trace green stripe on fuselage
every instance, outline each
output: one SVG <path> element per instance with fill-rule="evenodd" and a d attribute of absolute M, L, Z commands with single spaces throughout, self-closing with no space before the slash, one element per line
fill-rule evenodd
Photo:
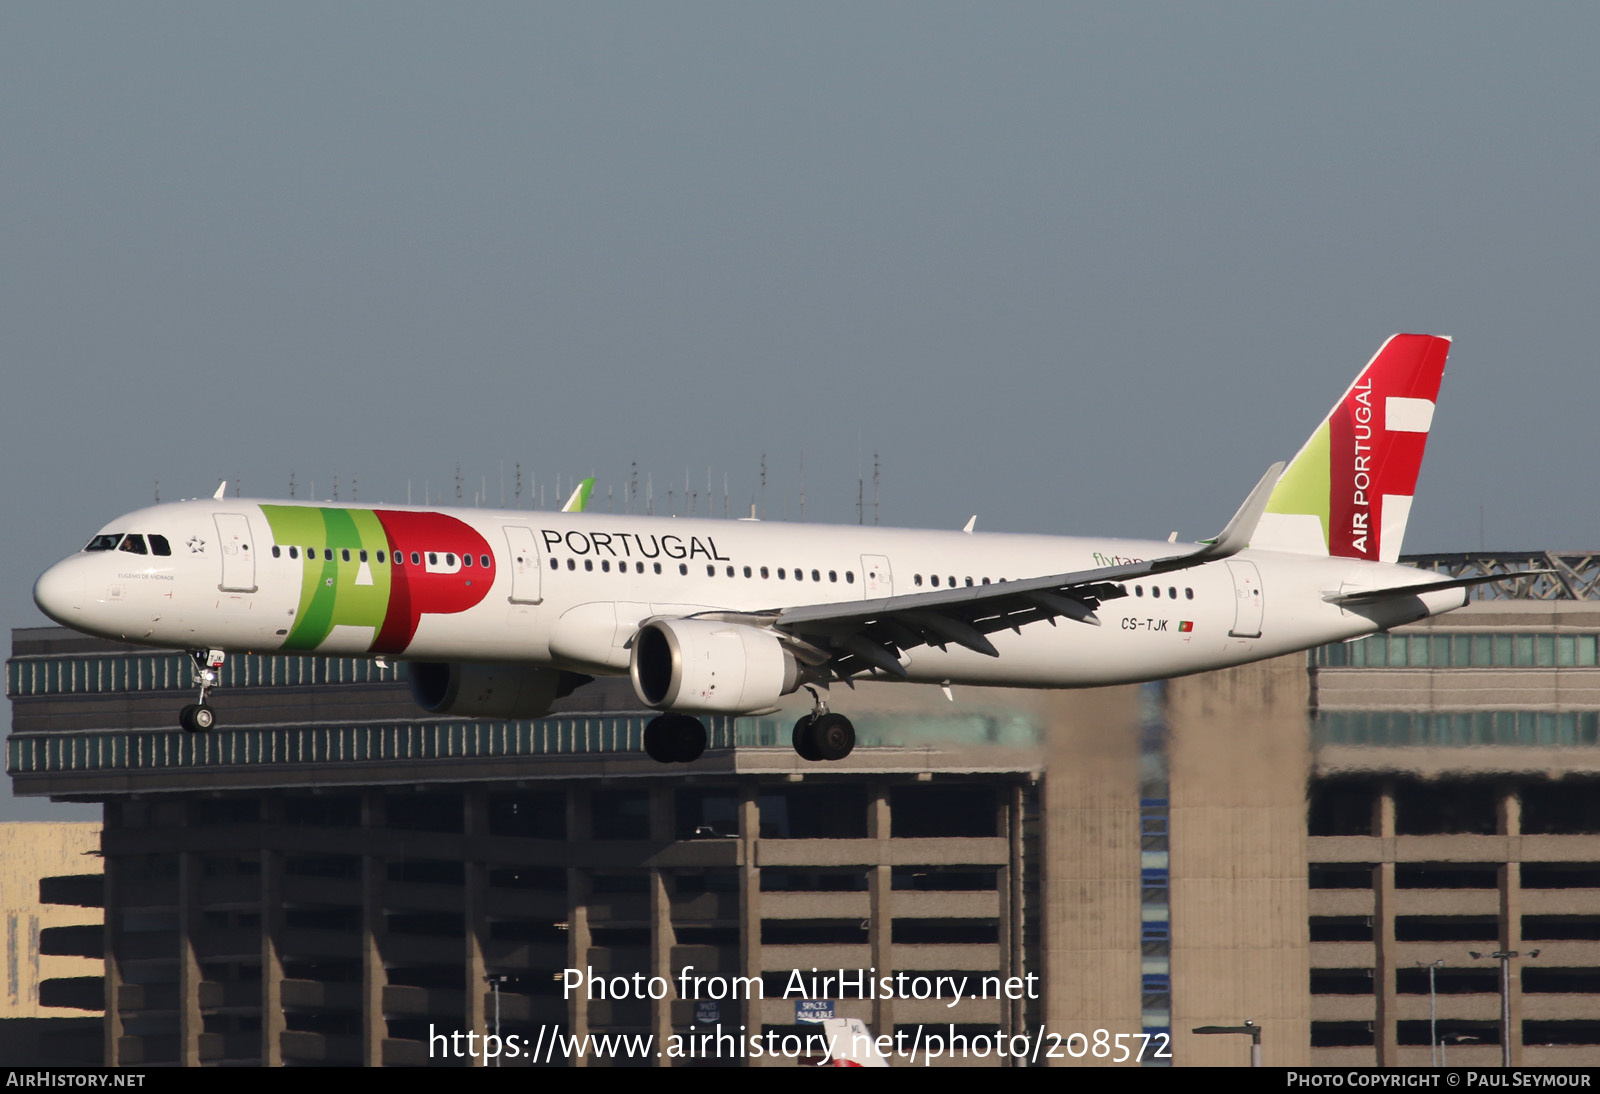
<path fill-rule="evenodd" d="M 376 562 L 377 552 L 387 550 L 387 536 L 373 511 L 266 505 L 261 506 L 277 544 L 297 546 L 305 555 L 302 564 L 302 582 L 295 623 L 281 648 L 311 650 L 323 644 L 335 626 L 368 627 L 375 633 L 381 626 L 390 600 L 390 566 Z M 367 553 L 367 562 L 361 560 L 362 550 Z M 342 558 L 347 550 L 351 560 Z"/>

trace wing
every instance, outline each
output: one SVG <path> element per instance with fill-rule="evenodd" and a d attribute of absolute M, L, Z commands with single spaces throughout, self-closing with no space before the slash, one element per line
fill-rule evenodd
<path fill-rule="evenodd" d="M 1141 577 L 1182 570 L 1233 555 L 1246 547 L 1285 464 L 1271 467 L 1218 537 L 1188 553 L 1129 564 L 985 585 L 909 594 L 877 599 L 795 607 L 769 614 L 761 621 L 788 638 L 797 656 L 813 665 L 828 664 L 842 680 L 875 669 L 904 678 L 907 674 L 899 662 L 899 651 L 926 644 L 946 650 L 951 643 L 992 657 L 999 654 L 987 635 L 1042 620 L 1055 625 L 1058 617 L 1085 624 L 1100 625 L 1095 610 L 1102 602 L 1128 595 L 1119 583 Z"/>

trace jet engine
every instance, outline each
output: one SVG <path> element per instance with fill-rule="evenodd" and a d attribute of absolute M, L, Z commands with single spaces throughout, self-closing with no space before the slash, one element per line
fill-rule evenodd
<path fill-rule="evenodd" d="M 580 674 L 516 663 L 411 662 L 407 667 L 413 699 L 425 710 L 435 714 L 514 719 L 533 719 L 546 715 L 554 701 L 569 694 L 591 678 Z"/>
<path fill-rule="evenodd" d="M 795 690 L 801 684 L 801 666 L 772 632 L 746 625 L 695 619 L 656 619 L 645 624 L 633 638 L 629 672 L 638 698 L 652 708 L 682 712 L 743 713 L 772 707 L 780 697 Z"/>

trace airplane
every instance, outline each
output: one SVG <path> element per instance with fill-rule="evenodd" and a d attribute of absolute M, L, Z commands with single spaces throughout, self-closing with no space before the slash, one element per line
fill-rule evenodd
<path fill-rule="evenodd" d="M 855 746 L 853 723 L 829 706 L 830 686 L 868 680 L 1072 689 L 1153 680 L 1224 668 L 1361 636 L 1460 607 L 1482 577 L 1445 580 L 1397 561 L 1451 340 L 1400 333 L 1387 339 L 1289 464 L 1274 464 L 1216 538 L 1190 543 L 983 533 L 917 530 L 607 514 L 238 500 L 224 497 L 156 505 L 117 518 L 36 581 L 34 601 L 54 621 L 92 635 L 190 652 L 199 697 L 177 719 L 185 731 L 209 731 L 217 722 L 208 700 L 227 653 L 282 651 L 406 660 L 413 696 L 425 712 L 444 716 L 533 719 L 596 675 L 629 676 L 640 702 L 659 713 L 645 727 L 644 750 L 660 763 L 692 762 L 707 746 L 701 715 L 763 715 L 803 688 L 812 708 L 795 723 L 791 744 L 807 761 L 840 760 Z"/>

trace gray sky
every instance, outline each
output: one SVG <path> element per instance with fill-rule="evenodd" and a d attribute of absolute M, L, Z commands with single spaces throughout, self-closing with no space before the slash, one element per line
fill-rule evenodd
<path fill-rule="evenodd" d="M 1403 329 L 1456 336 L 1406 549 L 1462 549 L 1488 547 L 1595 547 L 1596 368 L 1588 324 L 1598 299 L 1600 11 L 1595 5 L 545 4 L 10 5 L 0 6 L 0 443 L 6 474 L 0 619 L 9 627 L 44 624 L 30 600 L 32 578 L 113 516 L 151 501 L 209 493 L 224 475 L 257 497 L 359 485 L 361 501 L 421 499 L 424 483 L 453 500 L 455 467 L 496 505 L 520 461 L 555 505 L 555 476 L 598 475 L 595 508 L 637 462 L 664 512 L 669 484 L 680 512 L 684 474 L 747 510 L 767 453 L 767 514 L 796 516 L 803 454 L 808 520 L 855 521 L 857 475 L 881 452 L 884 523 L 999 530 L 1199 537 L 1216 531 L 1269 463 L 1292 454 L 1384 336 Z M 0 816 L 69 816 L 70 810 L 5 802 Z"/>

